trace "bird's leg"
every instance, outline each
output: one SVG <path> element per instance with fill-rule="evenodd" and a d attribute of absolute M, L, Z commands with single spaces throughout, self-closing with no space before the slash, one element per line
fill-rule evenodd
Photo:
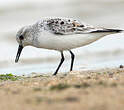
<path fill-rule="evenodd" d="M 61 60 L 54 74 L 52 75 L 56 75 L 61 66 L 65 59 L 64 58 L 63 52 L 61 52 Z"/>
<path fill-rule="evenodd" d="M 71 72 L 73 68 L 74 60 L 75 56 L 71 50 L 69 51 L 71 55 L 71 65 L 70 70 Z"/>

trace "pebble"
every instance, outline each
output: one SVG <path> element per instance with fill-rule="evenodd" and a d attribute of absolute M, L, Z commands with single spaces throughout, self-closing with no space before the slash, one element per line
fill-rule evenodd
<path fill-rule="evenodd" d="M 122 66 L 121 64 L 119 68 L 124 68 L 123 64 Z"/>

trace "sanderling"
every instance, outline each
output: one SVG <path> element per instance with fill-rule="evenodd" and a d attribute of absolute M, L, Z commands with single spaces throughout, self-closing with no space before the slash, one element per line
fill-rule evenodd
<path fill-rule="evenodd" d="M 105 36 L 110 34 L 122 32 L 124 30 L 116 29 L 110 29 L 98 27 L 93 27 L 95 26 L 90 25 L 78 20 L 66 18 L 46 18 L 39 21 L 32 25 L 26 26 L 20 29 L 17 34 L 16 37 L 16 39 L 19 44 L 19 46 L 15 62 L 18 62 L 22 49 L 26 46 L 30 45 L 38 48 L 42 48 L 56 50 L 60 52 L 61 54 L 61 60 L 54 74 L 52 75 L 56 75 L 61 66 L 64 61 L 64 58 L 63 51 L 69 51 L 71 55 L 71 64 L 70 71 L 72 71 L 73 67 L 74 60 L 75 56 L 71 50 L 71 49 L 87 45 Z"/>

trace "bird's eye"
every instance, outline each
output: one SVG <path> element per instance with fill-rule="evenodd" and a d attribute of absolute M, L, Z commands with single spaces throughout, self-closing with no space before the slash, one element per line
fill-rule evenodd
<path fill-rule="evenodd" d="M 20 37 L 19 35 L 19 39 L 22 40 L 25 38 L 21 35 Z"/>

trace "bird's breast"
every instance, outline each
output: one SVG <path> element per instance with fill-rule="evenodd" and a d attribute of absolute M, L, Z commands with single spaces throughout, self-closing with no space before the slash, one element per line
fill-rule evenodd
<path fill-rule="evenodd" d="M 41 33 L 37 38 L 37 42 L 36 46 L 37 45 L 36 47 L 40 48 L 51 49 L 61 51 L 65 50 L 69 50 L 75 48 L 87 45 L 101 38 L 100 36 L 95 36 L 91 34 L 80 34 L 64 35 L 59 35 L 51 33 L 46 31 L 46 32 Z"/>

